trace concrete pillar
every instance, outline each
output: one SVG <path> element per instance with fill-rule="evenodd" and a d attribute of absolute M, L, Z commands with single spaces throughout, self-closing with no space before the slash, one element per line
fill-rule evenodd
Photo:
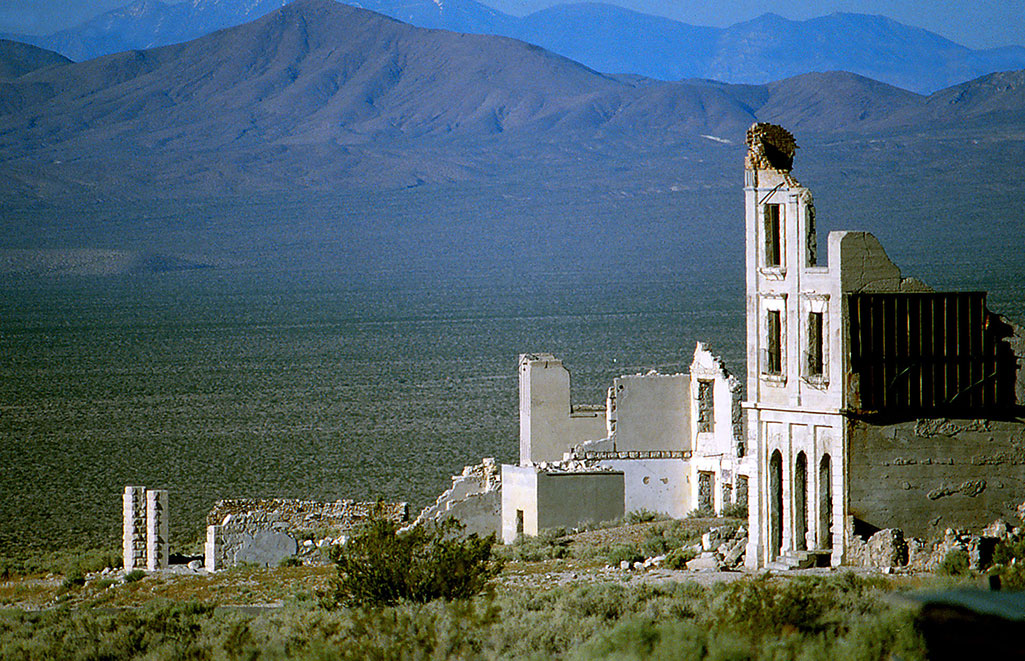
<path fill-rule="evenodd" d="M 168 492 L 164 490 L 148 490 L 146 494 L 146 556 L 147 570 L 152 571 L 166 569 L 169 563 L 168 554 Z"/>
<path fill-rule="evenodd" d="M 146 488 L 141 486 L 126 486 L 123 495 L 123 566 L 126 573 L 146 566 Z"/>

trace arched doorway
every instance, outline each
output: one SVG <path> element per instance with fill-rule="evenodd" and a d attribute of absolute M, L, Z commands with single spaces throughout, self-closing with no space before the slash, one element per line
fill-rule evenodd
<path fill-rule="evenodd" d="M 831 472 L 831 459 L 829 454 L 824 454 L 821 460 L 819 468 L 818 511 L 819 511 L 818 544 L 819 549 L 832 549 L 832 495 Z"/>
<path fill-rule="evenodd" d="M 770 560 L 774 560 L 781 554 L 783 536 L 782 527 L 783 496 L 782 491 L 782 457 L 780 452 L 777 450 L 772 453 L 769 464 L 769 539 L 770 547 L 769 552 Z"/>
<path fill-rule="evenodd" d="M 806 538 L 808 517 L 807 496 L 808 473 L 807 466 L 807 458 L 805 452 L 799 452 L 796 458 L 794 472 L 794 512 L 795 516 L 794 525 L 794 550 L 807 550 L 807 543 Z"/>

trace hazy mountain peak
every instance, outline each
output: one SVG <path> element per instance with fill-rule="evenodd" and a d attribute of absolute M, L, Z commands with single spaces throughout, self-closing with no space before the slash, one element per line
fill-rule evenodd
<path fill-rule="evenodd" d="M 0 39 L 0 80 L 16 78 L 28 73 L 45 67 L 71 63 L 69 59 L 57 53 L 31 45 L 4 39 Z"/>
<path fill-rule="evenodd" d="M 554 6 L 518 19 L 473 0 L 339 0 L 419 27 L 438 28 L 462 33 L 503 35 L 529 42 L 608 74 L 634 74 L 665 80 L 704 78 L 736 83 L 763 83 L 813 71 L 846 70 L 925 94 L 994 71 L 1025 68 L 1025 48 L 1015 47 L 974 51 L 925 30 L 907 26 L 884 16 L 842 12 L 796 22 L 771 12 L 723 29 L 695 26 L 609 4 L 585 2 Z M 76 28 L 45 37 L 21 39 L 80 61 L 110 53 L 185 42 L 219 30 L 254 20 L 284 6 L 288 0 L 193 0 L 183 3 L 141 0 L 125 8 L 114 10 Z"/>

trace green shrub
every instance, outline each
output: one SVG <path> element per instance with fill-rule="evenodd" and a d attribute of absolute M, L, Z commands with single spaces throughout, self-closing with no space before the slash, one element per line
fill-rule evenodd
<path fill-rule="evenodd" d="M 950 576 L 965 576 L 971 574 L 970 565 L 970 560 L 966 551 L 962 549 L 951 549 L 945 556 L 937 568 L 937 573 L 941 575 Z"/>
<path fill-rule="evenodd" d="M 721 516 L 725 518 L 731 518 L 748 519 L 748 508 L 746 504 L 736 503 L 732 503 L 727 505 L 723 508 Z"/>
<path fill-rule="evenodd" d="M 481 592 L 501 568 L 501 561 L 491 553 L 496 540 L 493 534 L 483 538 L 473 534 L 466 538 L 460 535 L 464 528 L 455 518 L 421 525 L 399 534 L 396 523 L 382 519 L 373 519 L 343 546 L 337 547 L 331 552 L 338 572 L 333 584 L 335 602 L 352 606 L 388 606 L 404 601 L 425 603 L 438 599 L 449 600 L 467 598 Z"/>
<path fill-rule="evenodd" d="M 294 555 L 290 556 L 283 557 L 279 562 L 279 567 L 299 567 L 303 565 L 302 559 Z"/>
<path fill-rule="evenodd" d="M 80 568 L 74 567 L 66 573 L 62 582 L 61 587 L 67 590 L 79 588 L 85 584 L 85 578 L 83 573 Z"/>
<path fill-rule="evenodd" d="M 627 561 L 631 563 L 644 560 L 645 559 L 635 544 L 622 543 L 616 544 L 609 548 L 606 556 L 608 563 L 614 566 L 620 565 L 622 561 Z"/>
<path fill-rule="evenodd" d="M 1015 562 L 1015 563 L 999 567 L 994 573 L 1000 577 L 1001 585 L 1001 589 L 1020 591 L 1025 590 L 1025 562 Z"/>
<path fill-rule="evenodd" d="M 311 601 L 258 612 L 230 611 L 188 603 L 155 604 L 136 609 L 60 608 L 36 612 L 0 609 L 0 658 L 23 659 L 362 659 L 680 659 L 798 659 L 802 661 L 870 661 L 893 658 L 922 661 L 926 650 L 913 625 L 914 611 L 879 599 L 880 593 L 894 585 L 885 577 L 861 578 L 848 573 L 820 578 L 742 580 L 747 585 L 706 587 L 689 582 L 660 585 L 582 584 L 550 588 L 509 589 L 467 600 L 402 603 L 392 607 L 322 610 Z"/>
<path fill-rule="evenodd" d="M 146 576 L 145 570 L 139 569 L 135 569 L 125 574 L 125 581 L 128 583 L 135 582 L 140 580 Z"/>
<path fill-rule="evenodd" d="M 1019 590 L 1025 589 L 1025 536 L 1021 535 L 1000 540 L 994 549 L 991 572 L 1000 577 L 1002 589 Z"/>
<path fill-rule="evenodd" d="M 992 562 L 996 565 L 1010 565 L 1025 561 L 1025 536 L 1018 536 L 1000 540 L 994 548 Z"/>
<path fill-rule="evenodd" d="M 689 622 L 677 622 L 655 623 L 643 617 L 632 617 L 618 623 L 611 630 L 598 632 L 591 640 L 573 651 L 571 659 L 664 659 L 669 660 L 706 658 L 708 633 Z"/>
<path fill-rule="evenodd" d="M 505 560 L 525 562 L 538 562 L 546 560 L 564 558 L 570 556 L 569 542 L 559 534 L 560 530 L 543 530 L 537 537 L 519 535 L 513 543 L 496 549 L 496 554 Z"/>
<path fill-rule="evenodd" d="M 739 629 L 749 631 L 757 636 L 776 635 L 788 629 L 804 632 L 820 632 L 825 626 L 824 614 L 835 605 L 835 591 L 828 588 L 826 582 L 816 579 L 805 579 L 795 578 L 778 581 L 765 575 L 751 580 L 739 580 L 719 586 L 708 615 L 713 621 Z"/>
<path fill-rule="evenodd" d="M 692 528 L 690 529 L 681 521 L 675 519 L 649 527 L 646 531 L 644 538 L 640 544 L 640 550 L 647 558 L 665 554 L 673 550 L 692 544 L 700 539 L 700 531 Z"/>
<path fill-rule="evenodd" d="M 697 557 L 697 552 L 688 547 L 671 550 L 666 556 L 664 564 L 668 569 L 679 570 L 686 569 L 686 564 Z"/>
<path fill-rule="evenodd" d="M 68 550 L 45 552 L 27 552 L 23 555 L 0 558 L 0 579 L 39 574 L 66 574 L 73 569 L 83 573 L 97 572 L 108 567 L 115 569 L 122 566 L 121 552 L 113 549 L 95 549 L 73 548 Z"/>
<path fill-rule="evenodd" d="M 715 518 L 715 512 L 711 508 L 705 507 L 700 507 L 702 508 L 697 508 L 691 511 L 687 514 L 686 518 Z"/>
<path fill-rule="evenodd" d="M 626 516 L 626 522 L 630 524 L 636 524 L 648 522 L 666 518 L 665 514 L 654 512 L 643 508 L 631 511 Z"/>

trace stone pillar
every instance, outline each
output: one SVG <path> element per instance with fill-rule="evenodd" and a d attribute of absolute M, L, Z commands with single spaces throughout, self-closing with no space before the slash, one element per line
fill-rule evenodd
<path fill-rule="evenodd" d="M 146 487 L 136 486 L 126 486 L 123 495 L 123 564 L 125 573 L 146 566 Z"/>
<path fill-rule="evenodd" d="M 146 554 L 147 570 L 152 571 L 166 569 L 169 563 L 168 558 L 168 492 L 164 490 L 148 490 L 146 494 Z"/>
<path fill-rule="evenodd" d="M 206 542 L 204 549 L 204 562 L 206 571 L 213 572 L 222 568 L 219 559 L 220 548 L 219 541 L 219 536 L 220 526 L 214 525 L 208 525 L 207 530 Z"/>

